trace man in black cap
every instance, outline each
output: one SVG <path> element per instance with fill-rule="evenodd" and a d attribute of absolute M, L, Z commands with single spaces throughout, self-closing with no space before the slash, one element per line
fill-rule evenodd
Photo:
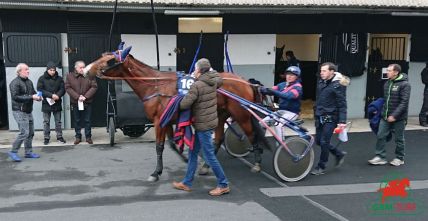
<path fill-rule="evenodd" d="M 54 62 L 50 61 L 47 65 L 47 68 L 43 75 L 38 79 L 37 90 L 42 92 L 42 95 L 44 99 L 42 103 L 43 120 L 44 128 L 44 144 L 47 145 L 50 139 L 50 120 L 52 113 L 55 120 L 55 128 L 57 136 L 57 140 L 61 143 L 66 143 L 62 135 L 62 125 L 61 120 L 62 102 L 61 97 L 63 97 L 65 93 L 64 83 L 63 79 L 56 70 L 56 66 Z"/>

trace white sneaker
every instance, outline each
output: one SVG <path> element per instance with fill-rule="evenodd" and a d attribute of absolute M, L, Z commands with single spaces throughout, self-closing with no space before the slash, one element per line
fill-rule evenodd
<path fill-rule="evenodd" d="M 387 164 L 387 161 L 386 160 L 379 157 L 380 156 L 375 156 L 374 158 L 368 161 L 370 163 L 368 164 L 377 165 L 383 165 Z"/>
<path fill-rule="evenodd" d="M 399 166 L 404 164 L 404 161 L 397 158 L 394 159 L 389 163 L 394 166 Z"/>

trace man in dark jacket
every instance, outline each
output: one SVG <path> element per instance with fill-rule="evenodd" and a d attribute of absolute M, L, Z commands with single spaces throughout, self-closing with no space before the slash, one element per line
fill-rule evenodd
<path fill-rule="evenodd" d="M 317 87 L 316 101 L 314 109 L 316 132 L 316 143 L 321 146 L 321 152 L 320 159 L 318 164 L 311 173 L 314 175 L 319 175 L 324 173 L 326 168 L 326 163 L 328 162 L 329 152 L 336 156 L 336 167 L 340 166 L 343 163 L 346 152 L 342 151 L 335 147 L 330 143 L 333 132 L 336 127 L 343 129 L 346 127 L 347 110 L 346 93 L 346 86 L 349 85 L 349 78 L 337 72 L 337 67 L 332 63 L 328 62 L 321 65 L 320 76 L 320 80 Z"/>
<path fill-rule="evenodd" d="M 182 182 L 173 182 L 174 188 L 181 190 L 187 191 L 191 190 L 192 183 L 197 166 L 198 152 L 202 148 L 206 162 L 210 165 L 217 179 L 217 187 L 209 192 L 210 195 L 217 196 L 225 194 L 230 192 L 227 179 L 221 166 L 216 157 L 214 147 L 212 140 L 213 129 L 217 126 L 218 122 L 217 113 L 217 94 L 216 89 L 221 86 L 222 82 L 219 74 L 215 71 L 210 70 L 211 68 L 210 62 L 207 59 L 203 58 L 196 63 L 196 68 L 195 75 L 198 79 L 192 86 L 181 102 L 180 107 L 182 110 L 191 108 L 194 119 L 193 122 L 193 126 L 195 129 L 195 141 L 193 150 L 189 150 L 188 168 L 187 169 L 186 175 Z"/>
<path fill-rule="evenodd" d="M 58 141 L 64 144 L 66 142 L 63 137 L 62 132 L 61 114 L 62 110 L 62 98 L 65 94 L 64 83 L 63 78 L 57 73 L 55 63 L 50 61 L 47 65 L 47 69 L 44 73 L 39 79 L 37 85 L 37 90 L 41 91 L 44 99 L 42 103 L 43 120 L 44 130 L 44 144 L 47 145 L 50 139 L 50 120 L 52 114 L 54 116 L 55 124 L 55 129 Z"/>
<path fill-rule="evenodd" d="M 426 67 L 422 70 L 421 75 L 421 79 L 423 84 L 425 84 L 424 95 L 423 104 L 419 115 L 419 119 L 420 125 L 424 127 L 428 127 L 427 119 L 428 117 L 428 62 L 426 62 Z"/>
<path fill-rule="evenodd" d="M 32 112 L 33 108 L 33 100 L 40 101 L 42 100 L 41 94 L 36 94 L 36 91 L 34 89 L 32 81 L 28 79 L 29 75 L 29 66 L 23 63 L 17 64 L 16 71 L 18 76 L 9 84 L 10 89 L 13 115 L 18 125 L 19 133 L 12 145 L 12 149 L 8 154 L 11 159 L 16 162 L 20 162 L 21 160 L 17 153 L 23 142 L 25 149 L 25 158 L 39 158 L 40 156 L 32 151 L 32 141 L 34 134 L 34 128 Z"/>
<path fill-rule="evenodd" d="M 91 104 L 95 94 L 97 90 L 97 84 L 95 79 L 88 77 L 83 76 L 83 70 L 85 67 L 85 63 L 82 61 L 76 61 L 75 64 L 75 71 L 68 74 L 66 80 L 65 84 L 65 88 L 70 97 L 72 108 L 74 114 L 75 128 L 75 139 L 74 144 L 76 145 L 80 143 L 82 139 L 81 128 L 81 124 L 83 120 L 84 123 L 86 143 L 93 144 L 91 131 Z M 83 108 L 79 109 L 79 102 L 82 104 Z"/>
<path fill-rule="evenodd" d="M 387 136 L 394 129 L 396 148 L 395 152 L 396 158 L 389 163 L 394 166 L 399 166 L 404 164 L 405 147 L 404 132 L 407 121 L 408 109 L 411 87 L 408 81 L 407 75 L 401 73 L 401 66 L 397 64 L 390 64 L 387 69 L 387 76 L 389 80 L 384 84 L 384 96 L 385 102 L 382 111 L 382 118 L 379 125 L 379 129 L 377 135 L 377 140 L 375 152 L 376 156 L 367 162 L 373 165 L 383 165 L 387 164 L 385 147 Z"/>

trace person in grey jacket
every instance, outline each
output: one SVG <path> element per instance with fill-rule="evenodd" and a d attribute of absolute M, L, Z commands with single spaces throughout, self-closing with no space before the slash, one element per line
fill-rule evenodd
<path fill-rule="evenodd" d="M 383 106 L 381 118 L 377 135 L 377 141 L 375 151 L 376 156 L 367 162 L 373 165 L 383 165 L 387 164 L 385 146 L 387 137 L 394 129 L 396 148 L 395 153 L 396 157 L 389 163 L 394 166 L 399 166 L 404 164 L 405 148 L 404 130 L 407 123 L 408 112 L 411 87 L 408 81 L 407 74 L 401 73 L 401 66 L 397 64 L 390 64 L 387 69 L 387 76 L 389 80 L 384 84 L 384 96 L 385 102 Z"/>
<path fill-rule="evenodd" d="M 61 99 L 65 93 L 64 82 L 62 77 L 57 73 L 55 63 L 51 62 L 48 62 L 46 70 L 42 76 L 38 79 L 37 86 L 37 90 L 42 92 L 43 99 L 42 105 L 44 133 L 44 144 L 47 145 L 50 139 L 50 120 L 52 114 L 54 116 L 57 139 L 60 143 L 66 143 L 62 135 L 62 125 L 61 121 L 62 103 Z"/>
<path fill-rule="evenodd" d="M 40 156 L 33 152 L 32 144 L 32 140 L 34 135 L 34 126 L 32 113 L 33 107 L 33 100 L 37 101 L 41 101 L 42 99 L 41 95 L 36 93 L 34 89 L 32 81 L 28 79 L 29 75 L 29 66 L 23 63 L 19 63 L 16 67 L 16 71 L 18 76 L 11 82 L 9 86 L 11 95 L 12 107 L 13 115 L 18 125 L 19 133 L 16 138 L 12 145 L 12 149 L 8 154 L 12 161 L 18 162 L 22 161 L 18 154 L 19 149 L 24 141 L 25 153 L 25 158 L 39 158 Z"/>
<path fill-rule="evenodd" d="M 217 111 L 217 94 L 216 89 L 221 86 L 222 82 L 219 74 L 215 71 L 211 71 L 211 66 L 208 59 L 202 58 L 196 64 L 196 68 L 195 75 L 197 79 L 183 99 L 180 104 L 180 109 L 184 110 L 191 108 L 192 114 L 194 119 L 192 123 L 195 130 L 195 140 L 193 150 L 189 150 L 188 166 L 185 178 L 180 182 L 173 182 L 174 188 L 190 192 L 197 165 L 198 152 L 202 148 L 205 159 L 212 169 L 217 179 L 217 187 L 210 191 L 209 194 L 213 196 L 219 196 L 230 192 L 228 181 L 221 166 L 216 157 L 214 147 L 212 140 L 213 129 L 217 126 L 218 122 Z"/>

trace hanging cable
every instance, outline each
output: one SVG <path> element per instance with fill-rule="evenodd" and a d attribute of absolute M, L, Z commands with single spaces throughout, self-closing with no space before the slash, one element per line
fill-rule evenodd
<path fill-rule="evenodd" d="M 158 31 L 156 19 L 154 8 L 154 5 L 153 0 L 151 0 L 151 7 L 153 22 L 155 34 L 156 42 L 157 61 L 157 69 L 160 70 L 160 65 L 159 48 L 158 35 Z"/>

